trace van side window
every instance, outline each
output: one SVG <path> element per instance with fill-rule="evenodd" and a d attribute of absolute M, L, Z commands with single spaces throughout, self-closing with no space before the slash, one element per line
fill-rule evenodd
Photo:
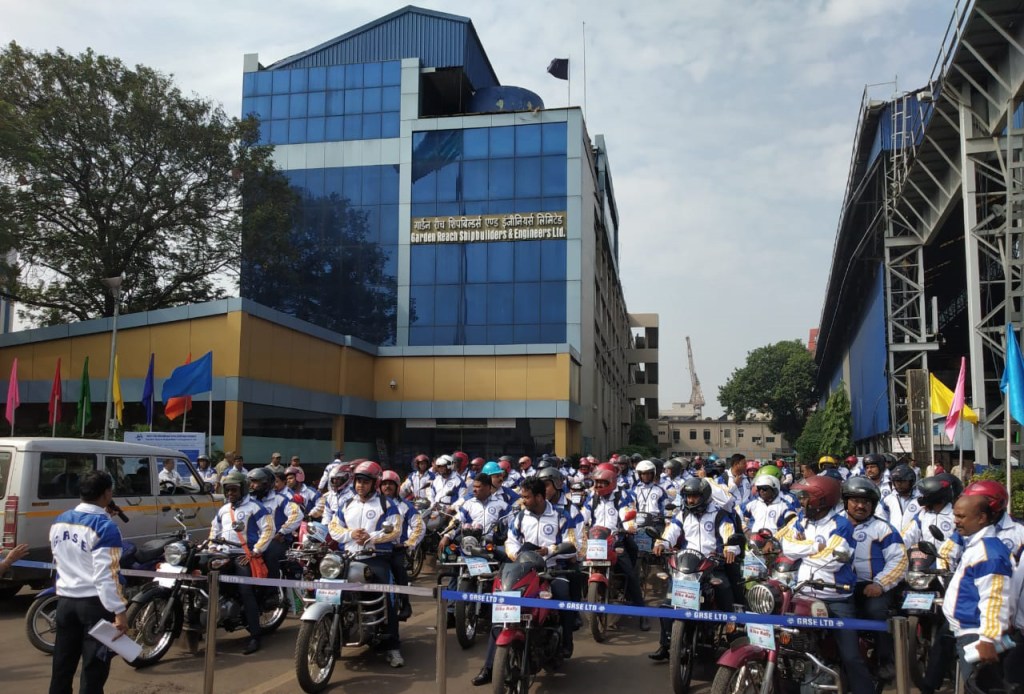
<path fill-rule="evenodd" d="M 38 490 L 38 499 L 79 499 L 79 482 L 81 475 L 90 470 L 96 469 L 97 461 L 95 454 L 77 453 L 44 452 L 40 454 L 40 464 Z"/>
<path fill-rule="evenodd" d="M 114 479 L 116 496 L 145 496 L 153 494 L 152 489 L 149 458 L 145 457 L 125 456 L 126 457 L 106 456 L 105 461 L 106 469 Z"/>
<path fill-rule="evenodd" d="M 11 464 L 13 455 L 10 451 L 6 450 L 0 452 L 0 496 L 4 496 L 10 474 Z M 12 496 L 18 492 L 11 491 Z"/>

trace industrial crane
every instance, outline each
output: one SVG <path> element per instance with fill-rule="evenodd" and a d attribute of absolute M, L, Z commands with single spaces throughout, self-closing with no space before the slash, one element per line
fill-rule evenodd
<path fill-rule="evenodd" d="M 691 379 L 692 389 L 688 404 L 692 406 L 695 416 L 699 419 L 702 415 L 702 408 L 705 402 L 699 379 L 695 371 L 693 355 L 691 346 L 690 337 L 686 336 L 688 363 Z"/>

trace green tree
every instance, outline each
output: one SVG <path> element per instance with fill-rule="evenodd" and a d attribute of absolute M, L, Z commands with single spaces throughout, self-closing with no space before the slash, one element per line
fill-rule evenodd
<path fill-rule="evenodd" d="M 630 427 L 628 435 L 628 447 L 617 452 L 621 454 L 628 454 L 639 453 L 647 457 L 657 456 L 660 450 L 657 440 L 646 419 L 638 418 L 633 421 Z"/>
<path fill-rule="evenodd" d="M 129 68 L 120 61 L 88 51 L 75 57 L 63 51 L 34 53 L 12 43 L 0 52 L 0 254 L 17 249 L 19 284 L 2 286 L 29 306 L 22 314 L 37 323 L 50 324 L 112 315 L 114 301 L 100 279 L 124 274 L 121 303 L 125 311 L 149 310 L 222 297 L 238 271 L 243 226 L 242 185 L 276 191 L 251 200 L 254 220 L 266 230 L 268 221 L 283 217 L 272 208 L 290 204 L 287 181 L 272 168 L 270 147 L 259 145 L 259 123 L 227 117 L 220 106 L 201 98 L 183 95 L 170 77 L 143 66 Z M 274 233 L 287 233 L 286 226 L 275 226 Z"/>
<path fill-rule="evenodd" d="M 803 430 L 794 443 L 794 447 L 797 452 L 798 461 L 802 463 L 809 462 L 816 462 L 821 455 L 822 447 L 823 411 L 818 410 L 812 413 L 807 419 Z"/>
<path fill-rule="evenodd" d="M 795 441 L 803 429 L 808 413 L 815 403 L 814 390 L 815 366 L 811 354 L 800 340 L 784 341 L 758 348 L 748 353 L 746 364 L 733 372 L 729 379 L 719 390 L 719 401 L 729 416 L 741 421 L 752 411 L 764 413 L 770 417 L 769 425 L 772 431 L 784 435 L 788 441 Z"/>
<path fill-rule="evenodd" d="M 844 457 L 853 450 L 850 402 L 846 393 L 844 385 L 841 381 L 838 388 L 830 395 L 822 416 L 822 428 L 820 448 L 821 455 L 829 454 L 838 457 Z"/>

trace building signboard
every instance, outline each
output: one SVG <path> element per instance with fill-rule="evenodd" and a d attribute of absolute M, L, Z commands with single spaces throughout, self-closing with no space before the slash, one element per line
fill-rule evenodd
<path fill-rule="evenodd" d="M 566 211 L 552 212 L 538 212 L 460 216 L 412 217 L 411 244 L 422 244 L 517 241 L 566 239 Z"/>

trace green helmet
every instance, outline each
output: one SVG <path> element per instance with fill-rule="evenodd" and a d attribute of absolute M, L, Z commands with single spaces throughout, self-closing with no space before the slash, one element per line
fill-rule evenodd
<path fill-rule="evenodd" d="M 782 472 L 777 466 L 773 465 L 763 465 L 758 470 L 758 475 L 770 475 L 781 480 L 782 478 Z"/>
<path fill-rule="evenodd" d="M 244 489 L 247 488 L 247 479 L 245 474 L 237 471 L 232 471 L 224 476 L 221 480 L 221 488 L 232 485 L 236 485 Z"/>

